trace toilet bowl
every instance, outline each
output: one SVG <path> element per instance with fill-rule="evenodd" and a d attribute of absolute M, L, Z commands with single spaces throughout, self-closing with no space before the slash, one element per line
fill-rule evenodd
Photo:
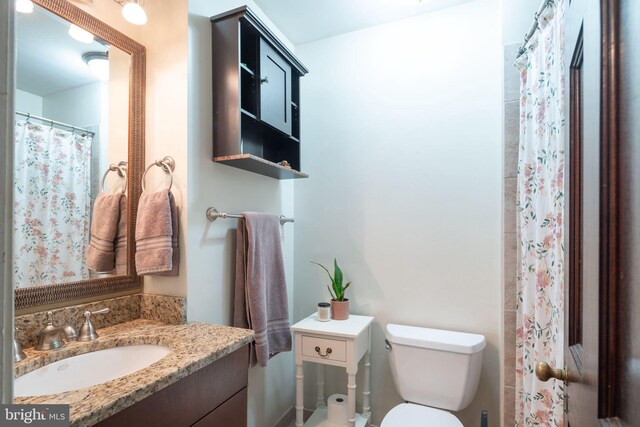
<path fill-rule="evenodd" d="M 410 403 L 404 403 L 396 406 L 386 415 L 382 422 L 380 427 L 464 427 L 462 423 L 454 415 L 447 411 Z"/>
<path fill-rule="evenodd" d="M 387 345 L 394 384 L 401 397 L 407 402 L 397 405 L 383 419 L 380 427 L 462 427 L 463 425 L 450 411 L 457 411 L 465 408 L 470 404 L 477 391 L 482 363 L 482 352 L 486 344 L 485 338 L 481 335 L 393 324 L 386 326 Z"/>

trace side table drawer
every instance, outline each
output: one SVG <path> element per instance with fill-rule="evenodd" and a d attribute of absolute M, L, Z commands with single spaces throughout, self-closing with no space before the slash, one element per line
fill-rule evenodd
<path fill-rule="evenodd" d="M 346 362 L 346 342 L 341 340 L 318 338 L 318 337 L 303 335 L 302 338 L 302 352 L 303 356 L 316 358 L 322 360 L 332 360 Z"/>

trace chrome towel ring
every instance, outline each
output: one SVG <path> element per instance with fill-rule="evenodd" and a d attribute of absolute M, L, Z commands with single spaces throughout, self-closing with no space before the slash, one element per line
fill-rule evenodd
<path fill-rule="evenodd" d="M 170 182 L 169 187 L 167 191 L 171 190 L 173 182 L 173 173 L 172 173 L 175 169 L 175 162 L 173 158 L 169 156 L 165 156 L 165 157 L 150 164 L 145 170 L 142 177 L 142 191 L 145 191 L 145 178 L 147 173 L 153 166 L 157 166 L 161 168 L 164 172 L 170 176 Z"/>
<path fill-rule="evenodd" d="M 111 172 L 116 172 L 120 177 L 125 179 L 125 184 L 122 191 L 122 195 L 126 192 L 127 188 L 127 170 L 128 164 L 126 161 L 122 161 L 117 164 L 119 165 L 111 164 L 110 163 L 109 167 L 104 174 L 102 179 L 101 190 L 104 194 L 105 190 L 105 183 L 107 175 Z"/>

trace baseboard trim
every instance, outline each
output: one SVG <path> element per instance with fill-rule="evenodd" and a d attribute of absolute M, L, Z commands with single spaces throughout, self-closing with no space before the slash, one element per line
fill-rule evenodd
<path fill-rule="evenodd" d="M 295 411 L 294 407 L 290 407 L 285 413 L 273 426 L 274 427 L 289 427 L 289 426 L 295 418 Z"/>
<path fill-rule="evenodd" d="M 285 413 L 272 427 L 289 427 L 295 420 L 295 407 L 290 407 Z M 304 421 L 308 420 L 311 416 L 314 410 L 304 409 L 303 414 Z"/>

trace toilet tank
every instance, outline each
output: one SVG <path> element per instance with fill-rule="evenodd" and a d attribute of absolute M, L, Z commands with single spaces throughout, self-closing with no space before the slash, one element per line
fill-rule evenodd
<path fill-rule="evenodd" d="M 405 401 L 411 402 L 452 411 L 458 411 L 468 406 L 475 396 L 479 382 L 482 362 L 482 352 L 485 346 L 485 338 L 481 335 L 401 325 L 387 324 L 386 331 L 392 375 L 398 392 Z"/>

